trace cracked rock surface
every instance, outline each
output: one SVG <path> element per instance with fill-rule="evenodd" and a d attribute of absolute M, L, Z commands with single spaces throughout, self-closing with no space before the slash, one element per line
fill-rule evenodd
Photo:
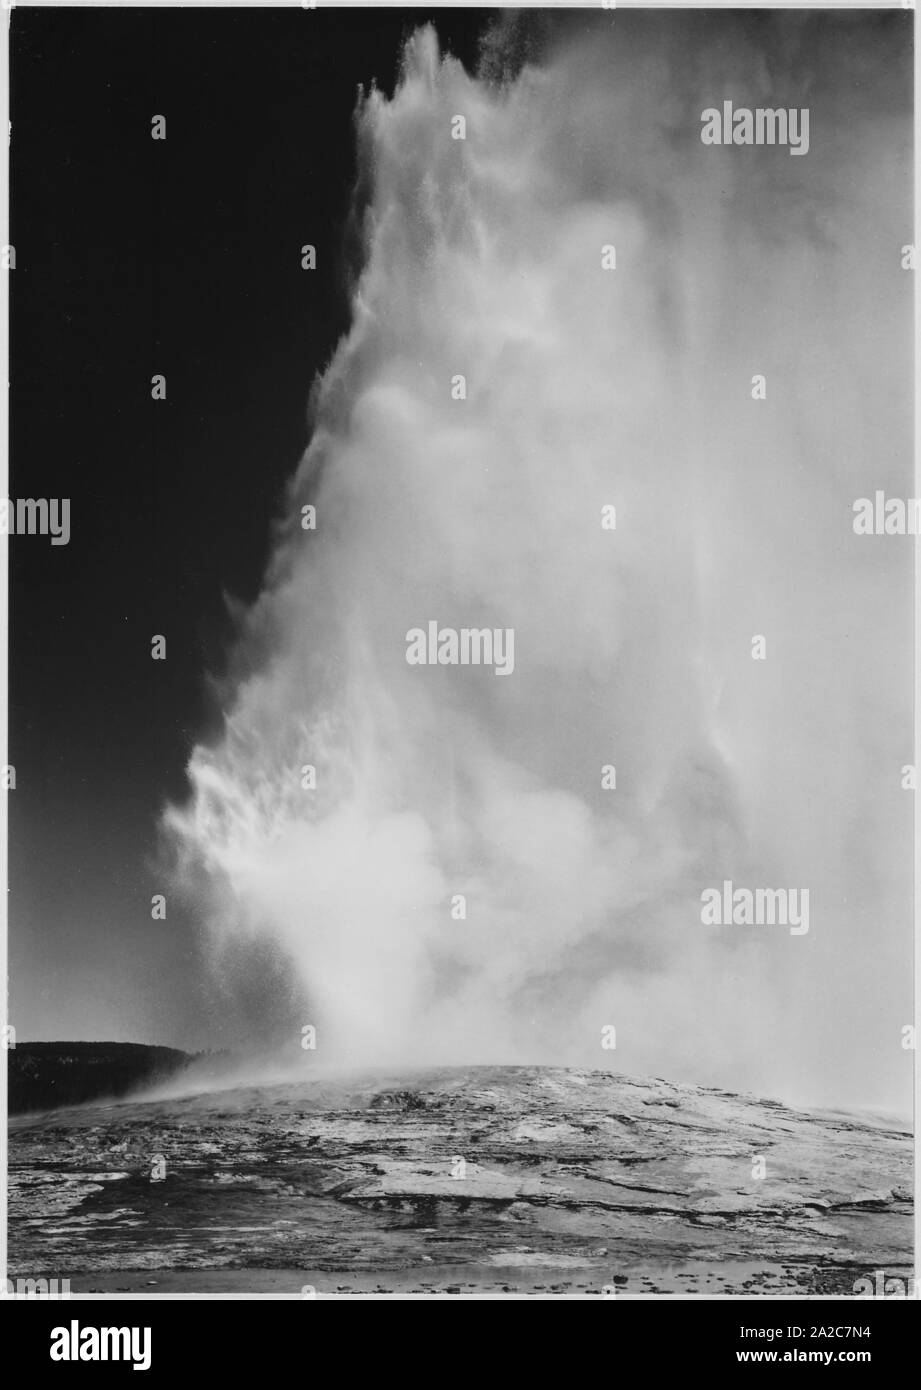
<path fill-rule="evenodd" d="M 10 1277 L 69 1276 L 73 1290 L 290 1292 L 312 1285 L 319 1295 L 364 1293 L 852 1294 L 856 1280 L 877 1270 L 907 1280 L 912 1272 L 911 1143 L 907 1128 L 871 1116 L 790 1109 L 775 1101 L 601 1071 L 532 1067 L 469 1067 L 298 1081 L 88 1106 L 10 1121 Z"/>

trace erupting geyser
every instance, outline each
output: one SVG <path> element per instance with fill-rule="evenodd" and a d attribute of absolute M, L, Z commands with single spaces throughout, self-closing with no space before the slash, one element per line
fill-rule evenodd
<path fill-rule="evenodd" d="M 901 367 L 911 328 L 897 252 L 911 222 L 900 140 L 885 138 L 884 70 L 843 38 L 822 79 L 807 61 L 815 32 L 792 15 L 769 52 L 721 15 L 718 44 L 703 17 L 596 16 L 549 27 L 531 61 L 507 70 L 515 24 L 493 36 L 479 77 L 440 53 L 431 28 L 414 34 L 393 99 L 374 91 L 358 105 L 359 217 L 364 251 L 350 329 L 313 393 L 313 438 L 295 478 L 262 595 L 242 622 L 236 676 L 220 741 L 193 753 L 190 801 L 165 815 L 183 881 L 208 924 L 226 1001 L 266 956 L 290 964 L 291 1043 L 312 1022 L 323 1061 L 527 1061 L 616 1067 L 816 1099 L 897 1103 L 890 1033 L 909 990 L 900 967 L 909 934 L 910 835 L 892 835 L 895 800 L 864 791 L 908 758 L 911 680 L 888 678 L 910 627 L 909 553 L 854 537 L 850 502 L 880 486 L 904 495 L 910 459 L 910 374 Z M 704 146 L 699 113 L 730 99 L 737 106 L 811 108 L 809 154 Z M 810 890 L 810 932 L 701 923 L 701 891 L 729 880 Z M 514 668 L 500 681 L 486 664 L 407 662 L 407 633 L 440 627 L 514 634 Z M 617 1053 L 602 1050 L 604 1028 L 616 1027 Z M 753 636 L 764 636 L 768 660 L 752 660 Z"/>

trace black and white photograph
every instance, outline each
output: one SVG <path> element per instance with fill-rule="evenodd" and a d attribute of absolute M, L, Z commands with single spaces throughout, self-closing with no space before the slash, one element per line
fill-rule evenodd
<path fill-rule="evenodd" d="M 117 1298 L 135 1324 L 169 1301 L 609 1301 L 662 1308 L 734 1302 L 734 1325 L 778 1300 L 772 1355 L 754 1321 L 731 1359 L 869 1361 L 865 1306 L 917 1298 L 914 1157 L 917 593 L 914 9 L 621 6 L 577 7 L 20 5 L 6 11 L 9 133 L 2 272 L 9 389 L 0 526 L 3 642 L 4 1302 L 54 1301 L 53 1326 L 34 1363 L 118 1361 L 156 1368 L 156 1342 L 103 1323 Z M 838 1341 L 807 1340 L 814 1299 L 833 1300 Z"/>

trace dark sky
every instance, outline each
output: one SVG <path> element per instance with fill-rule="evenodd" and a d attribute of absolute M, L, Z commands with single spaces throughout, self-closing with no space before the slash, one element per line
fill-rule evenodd
<path fill-rule="evenodd" d="M 42 536 L 11 537 L 10 757 L 18 776 L 10 804 L 10 1015 L 20 1038 L 105 1037 L 197 1044 L 198 975 L 194 926 L 174 908 L 163 923 L 150 920 L 150 894 L 167 889 L 156 867 L 156 822 L 165 800 L 184 796 L 186 757 L 216 719 L 206 675 L 221 670 L 231 633 L 226 596 L 249 600 L 257 594 L 282 491 L 306 443 L 308 388 L 347 325 L 344 232 L 355 169 L 352 121 L 358 84 L 392 90 L 401 39 L 412 27 L 434 17 L 442 44 L 471 67 L 488 11 L 36 10 L 16 7 L 11 30 L 11 239 L 18 259 L 11 280 L 11 495 L 71 499 L 71 543 L 54 547 Z M 151 635 L 167 636 L 167 661 L 150 660 Z M 317 271 L 301 269 L 300 246 L 317 246 Z M 153 374 L 167 377 L 166 401 L 151 400 Z M 166 117 L 166 141 L 151 139 L 152 116 Z"/>

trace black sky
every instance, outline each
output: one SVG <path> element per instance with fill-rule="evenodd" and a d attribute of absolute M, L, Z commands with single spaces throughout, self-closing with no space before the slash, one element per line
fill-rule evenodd
<path fill-rule="evenodd" d="M 185 760 L 215 719 L 206 677 L 220 671 L 231 630 L 225 596 L 251 600 L 257 593 L 283 488 L 307 441 L 306 397 L 347 324 L 343 235 L 355 170 L 352 120 L 359 83 L 392 91 L 403 36 L 433 17 L 443 46 L 472 67 L 488 11 L 106 10 L 15 8 L 11 28 L 11 238 L 18 259 L 11 280 L 11 497 L 71 498 L 71 541 L 55 548 L 41 536 L 11 537 L 10 757 L 18 772 L 10 807 L 11 1016 L 20 1037 L 109 1037 L 194 1043 L 195 979 L 194 933 L 176 912 L 162 925 L 150 920 L 150 894 L 163 889 L 155 868 L 156 822 L 166 799 L 183 797 Z M 167 636 L 167 661 L 151 661 L 151 635 Z M 317 246 L 317 271 L 301 269 L 300 246 Z M 166 401 L 151 400 L 153 374 L 167 377 Z M 152 116 L 166 117 L 166 141 L 151 139 Z"/>

